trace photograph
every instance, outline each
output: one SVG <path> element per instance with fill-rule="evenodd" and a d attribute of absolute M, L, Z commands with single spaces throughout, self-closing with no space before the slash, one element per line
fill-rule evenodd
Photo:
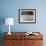
<path fill-rule="evenodd" d="M 19 9 L 19 15 L 18 13 L 19 17 L 19 23 L 36 23 L 36 9 Z"/>

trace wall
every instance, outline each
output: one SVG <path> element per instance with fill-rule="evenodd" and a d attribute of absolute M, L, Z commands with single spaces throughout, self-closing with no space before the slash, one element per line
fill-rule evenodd
<path fill-rule="evenodd" d="M 45 31 L 46 33 L 46 1 L 44 0 L 40 1 L 42 0 L 0 0 L 0 17 L 2 18 L 13 17 L 15 19 L 15 23 L 14 26 L 11 26 L 11 30 L 12 32 L 16 31 L 14 32 L 21 31 L 21 32 L 30 31 L 31 32 L 32 31 L 33 32 L 38 31 L 39 33 L 39 31 L 43 33 L 45 35 L 46 35 Z M 36 10 L 36 24 L 19 24 L 17 18 L 18 20 L 18 9 L 20 9 L 21 8 L 26 8 L 30 9 L 28 8 L 32 9 L 35 8 Z M 7 26 L 4 24 L 1 25 L 0 23 L 1 27 L 0 25 L 0 31 L 2 32 L 6 32 L 7 31 L 8 33 L 8 26 Z M 46 42 L 44 40 L 45 44 L 44 44 L 45 46 Z M 46 40 L 46 39 L 45 38 L 45 40 Z"/>
<path fill-rule="evenodd" d="M 13 17 L 15 20 L 15 25 L 11 27 L 11 31 L 23 31 L 21 32 L 26 31 L 36 31 L 45 32 L 46 30 L 46 25 L 45 27 L 46 21 L 45 22 L 46 18 L 46 5 L 45 7 L 46 1 L 44 0 L 40 1 L 42 0 L 1 0 L 1 10 L 0 8 L 1 12 L 0 16 L 5 17 Z M 18 9 L 20 9 L 21 8 L 26 8 L 30 9 L 28 8 L 33 9 L 33 8 L 36 9 L 36 24 L 20 24 L 17 22 L 18 20 L 17 21 L 18 17 Z M 5 24 L 1 26 L 2 33 L 3 32 L 8 31 L 8 26 L 6 26 Z"/>
<path fill-rule="evenodd" d="M 1 0 L 1 12 L 0 16 L 2 16 L 6 18 L 7 17 L 13 17 L 15 20 L 15 24 L 11 29 L 11 31 L 36 31 L 45 32 L 46 30 L 46 25 L 45 27 L 46 21 L 45 22 L 46 16 L 46 5 L 45 7 L 46 1 L 44 0 L 45 1 L 37 0 L 18 0 L 20 1 L 16 0 Z M 30 9 L 28 8 L 32 9 L 35 8 L 36 10 L 36 24 L 20 24 L 17 22 L 18 16 L 18 9 L 20 9 L 21 8 L 26 8 Z M 9 31 L 6 29 L 9 28 L 5 25 L 3 25 L 1 30 L 3 31 L 1 32 Z M 8 28 L 6 28 L 6 27 L 7 27 Z"/>

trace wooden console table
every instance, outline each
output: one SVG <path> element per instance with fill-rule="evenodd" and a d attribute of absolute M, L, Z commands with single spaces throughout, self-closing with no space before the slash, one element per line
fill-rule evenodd
<path fill-rule="evenodd" d="M 8 35 L 6 31 L 4 34 L 4 46 L 43 46 L 43 35 L 39 32 L 34 32 L 32 33 L 37 33 L 39 35 L 25 35 L 26 32 L 11 32 L 11 35 Z"/>

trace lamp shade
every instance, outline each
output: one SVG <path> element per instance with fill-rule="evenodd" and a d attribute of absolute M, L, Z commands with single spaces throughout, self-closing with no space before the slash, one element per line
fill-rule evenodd
<path fill-rule="evenodd" d="M 14 18 L 5 18 L 5 25 L 14 25 Z"/>

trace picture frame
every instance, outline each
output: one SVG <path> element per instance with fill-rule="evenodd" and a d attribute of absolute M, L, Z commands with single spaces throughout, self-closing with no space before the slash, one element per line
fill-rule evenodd
<path fill-rule="evenodd" d="M 21 23 L 36 23 L 36 9 L 19 9 L 19 14 L 18 12 L 19 20 L 18 22 Z"/>

